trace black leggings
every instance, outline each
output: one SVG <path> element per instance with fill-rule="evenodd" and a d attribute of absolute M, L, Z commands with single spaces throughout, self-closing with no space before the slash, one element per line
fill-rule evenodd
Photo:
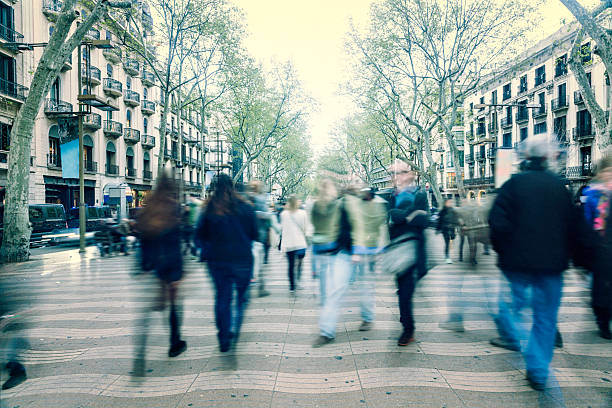
<path fill-rule="evenodd" d="M 302 262 L 305 256 L 305 250 L 296 250 L 287 252 L 288 264 L 288 273 L 290 285 L 290 290 L 295 290 L 295 283 L 296 279 L 295 274 L 296 260 L 297 258 L 297 280 L 299 281 L 301 277 L 302 266 Z"/>

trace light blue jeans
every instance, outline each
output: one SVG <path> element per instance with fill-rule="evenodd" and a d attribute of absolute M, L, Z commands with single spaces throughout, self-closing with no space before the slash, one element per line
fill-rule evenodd
<path fill-rule="evenodd" d="M 536 276 L 517 273 L 505 273 L 510 286 L 511 302 L 500 296 L 500 308 L 497 323 L 501 335 L 511 342 L 520 346 L 524 357 L 528 373 L 537 382 L 545 383 L 549 373 L 549 366 L 553 356 L 557 322 L 557 316 L 560 305 L 562 293 L 562 275 L 542 275 Z M 524 317 L 524 310 L 531 306 L 533 313 L 531 330 L 530 331 Z"/>
<path fill-rule="evenodd" d="M 352 262 L 350 254 L 341 251 L 335 258 L 333 272 L 328 274 L 327 285 L 327 295 L 322 310 L 319 322 L 320 330 L 321 335 L 331 338 L 335 337 L 339 311 L 342 300 L 348 288 L 354 266 L 360 266 L 356 268 L 359 272 L 358 281 L 361 294 L 360 306 L 361 310 L 361 317 L 364 322 L 370 322 L 374 320 L 375 314 L 375 300 L 374 296 L 375 280 L 375 259 L 373 255 L 361 255 L 359 262 Z"/>
<path fill-rule="evenodd" d="M 332 273 L 332 268 L 334 261 L 335 256 L 328 253 L 316 254 L 313 251 L 312 260 L 313 271 L 315 271 L 318 276 L 320 285 L 320 305 L 324 306 L 327 295 L 328 289 L 328 284 L 327 282 Z"/>

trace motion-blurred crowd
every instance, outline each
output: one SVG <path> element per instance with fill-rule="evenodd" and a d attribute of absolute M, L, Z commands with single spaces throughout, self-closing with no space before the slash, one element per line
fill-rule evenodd
<path fill-rule="evenodd" d="M 270 250 L 280 250 L 286 257 L 290 296 L 297 296 L 304 273 L 304 258 L 311 252 L 312 278 L 318 280 L 320 305 L 319 336 L 312 346 L 320 347 L 334 341 L 342 301 L 351 285 L 355 285 L 360 295 L 361 331 L 371 330 L 375 319 L 375 284 L 378 272 L 388 272 L 396 282 L 402 331 L 396 345 L 405 347 L 415 340 L 412 300 L 416 285 L 434 265 L 427 249 L 428 228 L 432 227 L 444 238 L 444 257 L 447 264 L 452 264 L 451 248 L 454 241 L 460 238 L 459 261 L 463 259 L 464 240 L 468 243 L 470 264 L 477 265 L 477 244 L 495 250 L 506 288 L 500 290 L 494 319 L 500 336 L 490 343 L 524 353 L 528 381 L 534 389 L 541 390 L 547 382 L 554 346 L 563 343 L 557 328 L 557 316 L 562 297 L 563 273 L 571 265 L 587 270 L 592 278 L 592 305 L 600 336 L 609 340 L 612 308 L 612 223 L 610 207 L 612 196 L 612 155 L 606 154 L 598 164 L 596 175 L 575 201 L 561 179 L 548 168 L 553 149 L 544 141 L 528 139 L 523 145 L 524 160 L 520 171 L 503 184 L 495 196 L 479 203 L 465 201 L 456 208 L 454 199 L 444 201 L 434 224 L 427 192 L 417 183 L 417 173 L 404 163 L 398 162 L 391 169 L 395 188 L 383 195 L 365 185 L 352 184 L 341 189 L 331 180 L 322 180 L 315 198 L 304 204 L 294 195 L 282 203 L 272 203 L 262 182 L 254 181 L 247 186 L 236 185 L 228 175 L 216 175 L 203 204 L 193 199 L 181 207 L 179 200 L 179 190 L 173 178 L 163 175 L 135 222 L 125 227 L 138 238 L 141 275 L 151 277 L 157 282 L 158 294 L 156 301 L 143 312 L 142 326 L 147 327 L 150 311 L 168 309 L 170 332 L 169 357 L 179 356 L 188 346 L 181 336 L 182 308 L 179 294 L 185 256 L 194 256 L 205 264 L 215 289 L 215 316 L 220 352 L 228 352 L 238 340 L 251 286 L 260 298 L 271 294 L 266 288 L 266 273 Z M 12 338 L 4 359 L 9 376 L 2 388 L 10 388 L 26 380 L 25 368 L 19 363 L 18 352 L 27 342 Z M 146 330 L 139 335 L 135 351 L 134 376 L 145 376 Z M 439 324 L 445 330 L 464 331 L 460 295 L 448 321 Z M 7 327 L 20 304 L 2 296 L 2 326 Z M 530 325 L 525 324 L 524 309 L 532 309 Z"/>

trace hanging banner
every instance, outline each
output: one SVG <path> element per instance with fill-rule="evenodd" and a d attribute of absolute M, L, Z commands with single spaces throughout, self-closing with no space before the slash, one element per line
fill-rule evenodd
<path fill-rule="evenodd" d="M 208 190 L 216 173 L 215 171 L 206 171 L 205 176 L 205 190 Z"/>
<path fill-rule="evenodd" d="M 61 158 L 62 170 L 62 178 L 79 178 L 79 143 L 78 138 L 68 142 L 60 145 Z"/>

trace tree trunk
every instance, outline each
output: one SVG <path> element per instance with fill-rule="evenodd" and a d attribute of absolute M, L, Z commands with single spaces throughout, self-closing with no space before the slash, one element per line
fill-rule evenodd
<path fill-rule="evenodd" d="M 166 134 L 167 120 L 169 111 L 170 95 L 168 91 L 164 89 L 164 101 L 165 101 L 162 113 L 160 127 L 160 138 L 158 162 L 158 172 L 157 177 L 159 178 L 164 171 L 165 163 L 165 147 Z"/>

